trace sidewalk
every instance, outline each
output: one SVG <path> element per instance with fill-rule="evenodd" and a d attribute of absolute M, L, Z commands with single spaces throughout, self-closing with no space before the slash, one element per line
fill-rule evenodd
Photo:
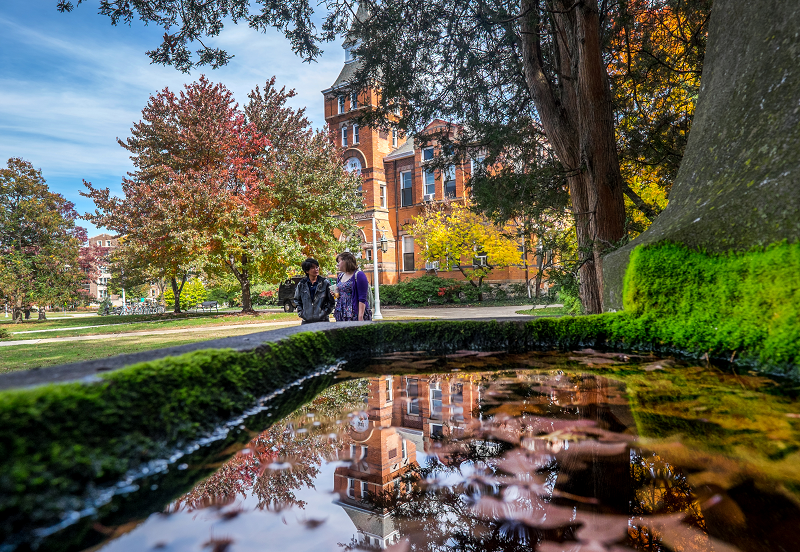
<path fill-rule="evenodd" d="M 383 320 L 402 319 L 475 319 L 479 320 L 513 318 L 522 317 L 515 311 L 531 309 L 531 305 L 517 305 L 515 306 L 489 307 L 447 307 L 425 308 L 392 308 L 382 309 Z M 0 348 L 10 346 L 79 341 L 95 341 L 99 339 L 109 339 L 139 336 L 166 335 L 227 330 L 243 328 L 285 327 L 299 325 L 299 319 L 295 321 L 278 321 L 250 324 L 236 324 L 220 326 L 202 326 L 186 328 L 97 334 L 71 337 L 62 337 L 22 340 L 0 341 Z M 39 331 L 65 331 L 89 328 L 93 326 L 85 326 L 52 330 L 38 330 L 18 333 L 31 333 Z M 540 305 L 533 308 L 558 307 L 562 305 Z"/>
<path fill-rule="evenodd" d="M 394 317 L 440 319 L 491 319 L 514 318 L 525 316 L 516 314 L 516 311 L 527 310 L 533 308 L 562 307 L 561 303 L 551 305 L 525 305 L 490 307 L 447 307 L 425 308 L 383 308 L 381 312 L 385 320 Z"/>

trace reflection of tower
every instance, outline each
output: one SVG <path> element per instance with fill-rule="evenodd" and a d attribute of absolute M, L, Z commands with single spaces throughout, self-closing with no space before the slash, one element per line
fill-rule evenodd
<path fill-rule="evenodd" d="M 395 401 L 392 377 L 371 379 L 367 416 L 351 421 L 351 466 L 336 468 L 334 475 L 334 491 L 339 493 L 340 499 L 336 502 L 346 511 L 358 530 L 359 540 L 365 544 L 385 548 L 398 540 L 399 535 L 391 518 L 391 512 L 380 506 L 382 499 L 407 491 L 401 477 L 416 464 L 416 443 L 405 438 L 402 433 L 392 426 L 392 411 Z"/>

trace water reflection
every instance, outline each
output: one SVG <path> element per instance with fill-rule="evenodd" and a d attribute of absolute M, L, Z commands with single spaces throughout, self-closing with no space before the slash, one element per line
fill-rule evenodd
<path fill-rule="evenodd" d="M 666 551 L 796 550 L 800 537 L 800 518 L 796 504 L 785 494 L 747 477 L 733 460 L 698 452 L 670 454 L 687 448 L 676 441 L 649 451 L 636 445 L 640 413 L 631 409 L 630 391 L 623 383 L 596 375 L 538 366 L 538 370 L 518 370 L 499 373 L 397 374 L 349 382 L 325 392 L 311 404 L 259 434 L 244 448 L 219 465 L 215 473 L 183 496 L 104 548 L 108 550 L 413 550 Z M 376 361 L 376 367 L 430 365 L 430 360 L 398 353 Z M 697 475 L 709 471 L 738 475 L 731 482 Z"/>

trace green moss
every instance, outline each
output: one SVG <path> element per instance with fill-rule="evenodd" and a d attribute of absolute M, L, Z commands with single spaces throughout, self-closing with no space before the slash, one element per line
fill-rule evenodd
<path fill-rule="evenodd" d="M 639 247 L 633 251 L 625 278 L 624 297 L 625 315 L 616 317 L 611 325 L 615 334 L 627 341 L 648 342 L 684 351 L 694 355 L 707 353 L 712 357 L 733 359 L 762 369 L 782 371 L 796 376 L 800 358 L 800 243 L 788 244 L 784 242 L 764 249 L 741 253 L 705 254 L 672 243 Z"/>

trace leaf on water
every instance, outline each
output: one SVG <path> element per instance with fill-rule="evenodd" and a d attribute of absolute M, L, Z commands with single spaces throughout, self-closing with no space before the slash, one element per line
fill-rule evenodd
<path fill-rule="evenodd" d="M 624 442 L 613 442 L 613 443 L 588 440 L 584 440 L 573 443 L 569 443 L 567 447 L 558 453 L 558 457 L 570 455 L 613 456 L 627 454 L 628 444 Z"/>
<path fill-rule="evenodd" d="M 317 528 L 326 523 L 328 517 L 321 519 L 308 518 L 304 519 L 298 519 L 298 522 L 306 528 L 312 530 Z"/>
<path fill-rule="evenodd" d="M 629 520 L 628 516 L 602 514 L 594 512 L 588 512 L 578 511 L 576 519 L 582 524 L 577 530 L 575 534 L 577 539 L 581 541 L 597 541 L 607 545 L 612 543 L 619 542 L 628 536 L 628 524 Z"/>
<path fill-rule="evenodd" d="M 546 454 L 529 454 L 519 449 L 514 449 L 506 454 L 496 462 L 496 466 L 507 473 L 517 476 L 526 476 L 531 478 L 535 481 L 543 483 L 544 481 L 542 477 L 536 474 L 537 471 L 551 463 L 553 456 Z"/>
<path fill-rule="evenodd" d="M 685 552 L 741 552 L 738 548 L 710 536 L 695 527 L 687 525 L 682 521 L 686 514 L 682 513 L 669 515 L 635 518 L 631 521 L 637 525 L 648 527 L 658 534 L 663 544 L 674 550 L 681 550 Z"/>

